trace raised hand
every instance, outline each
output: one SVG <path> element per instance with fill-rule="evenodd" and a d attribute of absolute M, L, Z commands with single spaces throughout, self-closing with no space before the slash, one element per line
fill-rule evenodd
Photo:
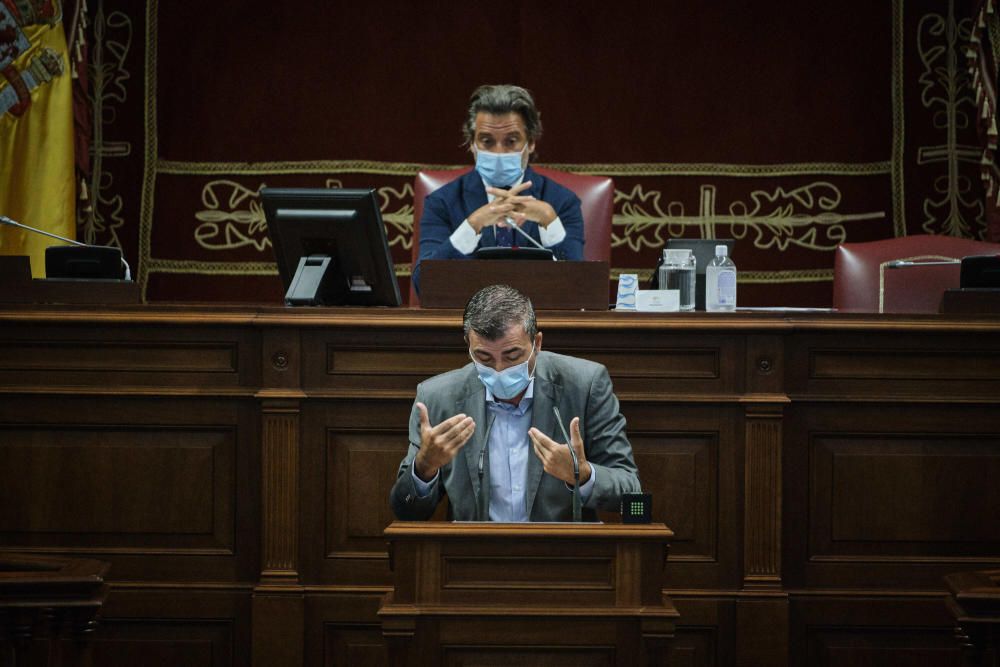
<path fill-rule="evenodd" d="M 531 440 L 535 454 L 541 461 L 545 472 L 571 485 L 575 484 L 572 459 L 566 444 L 556 442 L 533 426 L 528 433 Z M 584 447 L 579 424 L 579 417 L 574 417 L 570 423 L 570 432 L 571 444 L 577 455 L 579 467 L 581 485 L 590 479 L 592 470 L 590 464 L 586 461 Z"/>
<path fill-rule="evenodd" d="M 421 480 L 430 481 L 441 467 L 452 461 L 474 432 L 475 422 L 471 417 L 461 414 L 453 416 L 432 427 L 430 423 L 426 404 L 419 402 L 416 405 L 420 414 L 421 447 L 414 460 L 414 471 Z"/>

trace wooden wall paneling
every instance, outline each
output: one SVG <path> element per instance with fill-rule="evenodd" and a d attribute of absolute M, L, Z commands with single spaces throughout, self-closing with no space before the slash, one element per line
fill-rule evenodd
<path fill-rule="evenodd" d="M 0 523 L 0 535 L 6 545 L 27 551 L 91 555 L 112 563 L 109 580 L 216 581 L 249 581 L 255 578 L 258 548 L 256 492 L 252 480 L 256 473 L 255 434 L 252 401 L 226 399 L 35 396 L 12 395 L 0 402 Z"/>
<path fill-rule="evenodd" d="M 299 331 L 293 328 L 265 327 L 261 333 L 261 387 L 258 394 L 261 424 L 261 569 L 253 597 L 253 664 L 303 666 L 304 594 L 300 585 L 300 484 L 301 436 L 300 413 L 303 394 L 300 389 L 302 360 Z"/>
<path fill-rule="evenodd" d="M 1000 521 L 995 510 L 1000 504 L 996 481 L 1000 471 L 1000 414 L 993 405 L 849 404 L 798 405 L 790 422 L 784 457 L 790 468 L 784 477 L 790 492 L 786 504 L 785 556 L 790 558 L 791 586 L 864 587 L 928 590 L 942 590 L 942 576 L 953 571 L 993 567 L 1000 561 Z"/>
<path fill-rule="evenodd" d="M 769 594 L 762 591 L 757 591 L 750 595 L 742 595 L 736 599 L 736 611 L 735 647 L 736 660 L 734 664 L 749 667 L 783 667 L 788 665 L 789 613 L 788 597 L 784 592 L 776 591 Z"/>
<path fill-rule="evenodd" d="M 540 327 L 545 332 L 544 349 L 589 359 L 605 365 L 612 377 L 615 390 L 620 399 L 646 397 L 688 396 L 692 395 L 733 396 L 742 386 L 742 337 L 705 332 L 678 333 L 666 330 L 634 330 L 624 327 L 615 332 L 615 344 L 600 343 L 594 332 L 583 332 L 576 329 L 564 330 L 560 328 L 544 329 L 540 321 Z"/>
<path fill-rule="evenodd" d="M 306 664 L 327 667 L 344 667 L 359 665 L 375 667 L 388 666 L 389 661 L 379 622 L 376 614 L 383 591 L 344 591 L 329 587 L 309 587 L 306 602 L 306 614 L 307 622 L 305 640 Z"/>
<path fill-rule="evenodd" d="M 300 465 L 300 406 L 296 397 L 277 398 L 282 390 L 262 391 L 261 410 L 261 436 L 262 556 L 260 582 L 253 594 L 253 661 L 255 665 L 283 665 L 294 666 L 303 664 L 304 595 L 299 585 Z"/>
<path fill-rule="evenodd" d="M 299 542 L 298 538 L 299 512 L 300 443 L 299 404 L 295 399 L 268 398 L 261 401 L 262 423 L 261 435 L 262 447 L 261 465 L 262 525 L 262 583 L 293 584 L 298 582 Z"/>
<path fill-rule="evenodd" d="M 258 338 L 251 329 L 222 326 L 176 326 L 168 318 L 147 323 L 123 320 L 107 322 L 95 327 L 91 322 L 54 324 L 26 322 L 15 326 L 5 325 L 0 336 L 0 386 L 16 387 L 89 387 L 98 390 L 114 387 L 160 387 L 167 391 L 184 388 L 201 391 L 231 391 L 254 386 L 259 383 Z"/>
<path fill-rule="evenodd" d="M 741 538 L 738 471 L 741 467 L 738 444 L 742 412 L 739 405 L 695 404 L 628 401 L 622 404 L 644 491 L 653 493 L 653 520 L 663 522 L 675 532 L 671 544 L 667 580 L 669 589 L 735 589 L 739 586 L 738 565 Z"/>
<path fill-rule="evenodd" d="M 311 509 L 302 516 L 302 548 L 303 580 L 310 584 L 366 585 L 387 587 L 391 585 L 386 545 L 382 532 L 392 520 L 388 499 L 398 466 L 408 447 L 407 428 L 412 396 L 402 400 L 342 399 L 310 400 L 303 410 L 303 506 Z"/>
<path fill-rule="evenodd" d="M 689 596 L 682 593 L 671 596 L 680 614 L 674 639 L 671 643 L 668 664 L 672 666 L 709 667 L 735 664 L 736 657 L 734 640 L 736 635 L 735 625 L 736 619 L 734 600 L 708 595 Z"/>
<path fill-rule="evenodd" d="M 463 341 L 460 317 L 445 329 L 411 329 L 402 327 L 390 330 L 366 328 L 358 321 L 358 326 L 304 331 L 302 335 L 303 363 L 303 386 L 311 396 L 328 394 L 360 396 L 375 395 L 412 398 L 418 383 L 434 375 L 464 365 L 469 360 L 467 347 Z"/>
<path fill-rule="evenodd" d="M 883 400 L 894 396 L 902 400 L 920 398 L 979 401 L 1000 394 L 1000 337 L 986 332 L 960 332 L 948 327 L 935 328 L 923 321 L 908 327 L 905 320 L 878 336 L 878 330 L 851 331 L 849 327 L 827 333 L 804 333 L 787 339 L 787 393 L 794 398 L 799 396 Z"/>
<path fill-rule="evenodd" d="M 93 644 L 93 664 L 103 667 L 175 667 L 180 664 L 189 667 L 241 667 L 250 665 L 251 627 L 250 586 L 230 586 L 179 585 L 154 587 L 121 584 L 114 586 L 108 598 Z"/>
<path fill-rule="evenodd" d="M 383 663 L 375 609 L 390 580 L 382 532 L 389 519 L 386 498 L 405 448 L 406 427 L 416 382 L 467 360 L 457 312 L 326 309 L 125 308 L 102 311 L 29 307 L 0 313 L 0 540 L 25 551 L 98 557 L 111 563 L 113 613 L 102 650 L 109 664 L 205 664 L 248 664 L 256 650 L 259 662 L 318 664 Z M 654 494 L 654 516 L 676 530 L 667 582 L 682 614 L 673 658 L 681 664 L 782 664 L 778 648 L 787 632 L 788 664 L 953 664 L 952 624 L 938 595 L 943 573 L 998 566 L 1000 550 L 996 484 L 1000 454 L 1000 341 L 995 320 L 926 316 L 752 315 L 676 317 L 617 313 L 541 313 L 546 348 L 607 363 L 625 414 L 644 486 Z"/>
<path fill-rule="evenodd" d="M 852 667 L 858 665 L 942 667 L 957 667 L 961 664 L 958 643 L 953 636 L 953 622 L 945 609 L 943 596 L 919 595 L 896 597 L 891 594 L 863 593 L 836 596 L 793 593 L 790 599 L 790 665 L 806 667 Z"/>
<path fill-rule="evenodd" d="M 272 583 L 256 587 L 253 597 L 252 648 L 253 665 L 280 665 L 284 667 L 300 667 L 304 664 L 304 655 L 305 597 L 300 587 L 289 585 L 283 586 Z"/>
<path fill-rule="evenodd" d="M 751 404 L 746 407 L 744 482 L 744 548 L 743 587 L 749 589 L 781 589 L 781 484 L 782 404 Z"/>
<path fill-rule="evenodd" d="M 746 406 L 745 423 L 743 506 L 744 511 L 743 570 L 743 592 L 737 601 L 737 664 L 757 667 L 788 665 L 788 599 L 782 588 L 782 477 L 781 473 L 783 404 L 754 403 Z"/>

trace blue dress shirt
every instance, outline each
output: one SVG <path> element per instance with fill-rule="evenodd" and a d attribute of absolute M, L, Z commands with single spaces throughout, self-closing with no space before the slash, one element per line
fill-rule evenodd
<path fill-rule="evenodd" d="M 531 428 L 534 380 L 533 378 L 517 406 L 495 400 L 490 390 L 486 388 L 486 403 L 493 423 L 489 433 L 488 448 L 490 492 L 489 519 L 496 522 L 527 522 L 528 518 L 526 503 L 527 493 L 526 485 L 529 456 L 535 456 L 527 431 Z M 439 473 L 428 483 L 418 478 L 412 466 L 411 469 L 417 492 L 422 497 L 426 497 L 438 479 Z M 596 469 L 591 466 L 591 476 L 580 488 L 581 503 L 585 504 L 592 490 L 596 476 Z M 548 435 L 557 441 L 561 438 L 555 434 Z M 572 493 L 572 488 L 567 484 L 567 492 Z"/>

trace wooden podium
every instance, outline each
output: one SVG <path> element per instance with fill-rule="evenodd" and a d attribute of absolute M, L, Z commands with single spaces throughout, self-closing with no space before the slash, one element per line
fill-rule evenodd
<path fill-rule="evenodd" d="M 510 285 L 528 296 L 536 309 L 553 310 L 588 310 L 607 311 L 609 306 L 609 263 L 601 261 L 557 261 L 499 260 L 426 260 L 421 265 L 421 306 L 428 308 L 464 308 L 468 300 L 476 291 L 488 285 L 501 283 Z"/>
<path fill-rule="evenodd" d="M 386 595 L 378 612 L 392 665 L 482 665 L 491 664 L 602 665 L 665 665 L 678 611 L 662 591 L 668 544 L 673 534 L 664 524 L 530 523 L 523 524 L 394 522 L 385 530 L 394 577 L 394 591 Z"/>

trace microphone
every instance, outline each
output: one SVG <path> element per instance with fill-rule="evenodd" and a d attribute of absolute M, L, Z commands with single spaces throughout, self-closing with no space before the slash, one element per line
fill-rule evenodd
<path fill-rule="evenodd" d="M 549 250 L 524 231 L 516 224 L 515 224 L 511 218 L 506 218 L 507 224 L 538 248 L 544 250 Z M 554 253 L 553 254 L 553 261 L 558 261 Z"/>
<path fill-rule="evenodd" d="M 557 406 L 553 405 L 553 411 L 570 453 L 573 466 L 574 480 L 572 509 L 574 522 L 582 522 L 582 513 L 581 502 L 579 493 L 580 479 L 579 462 L 578 457 L 573 447 L 571 439 L 566 430 Z"/>
<path fill-rule="evenodd" d="M 955 259 L 949 259 L 951 260 L 929 261 L 897 260 L 888 262 L 886 266 L 893 269 L 910 267 L 933 266 L 961 264 L 961 260 Z"/>
<path fill-rule="evenodd" d="M 489 491 L 484 488 L 484 480 L 485 464 L 489 443 L 489 435 L 496 416 L 491 414 L 484 437 L 484 445 L 480 453 L 478 461 L 478 470 L 479 492 L 477 499 L 477 521 L 489 521 L 488 508 Z"/>
<path fill-rule="evenodd" d="M 485 491 L 483 487 L 484 479 L 484 471 L 485 457 L 488 447 L 488 441 L 481 450 L 478 462 L 478 470 L 479 492 L 477 499 L 477 521 L 484 521 L 483 515 L 484 511 L 482 500 L 485 495 Z"/>
<path fill-rule="evenodd" d="M 87 244 L 51 233 L 43 230 L 20 223 L 4 215 L 0 215 L 0 223 L 56 239 L 72 245 L 83 247 L 92 247 Z M 120 260 L 124 266 L 125 272 L 125 281 L 131 280 L 131 276 L 130 267 L 122 255 Z"/>

